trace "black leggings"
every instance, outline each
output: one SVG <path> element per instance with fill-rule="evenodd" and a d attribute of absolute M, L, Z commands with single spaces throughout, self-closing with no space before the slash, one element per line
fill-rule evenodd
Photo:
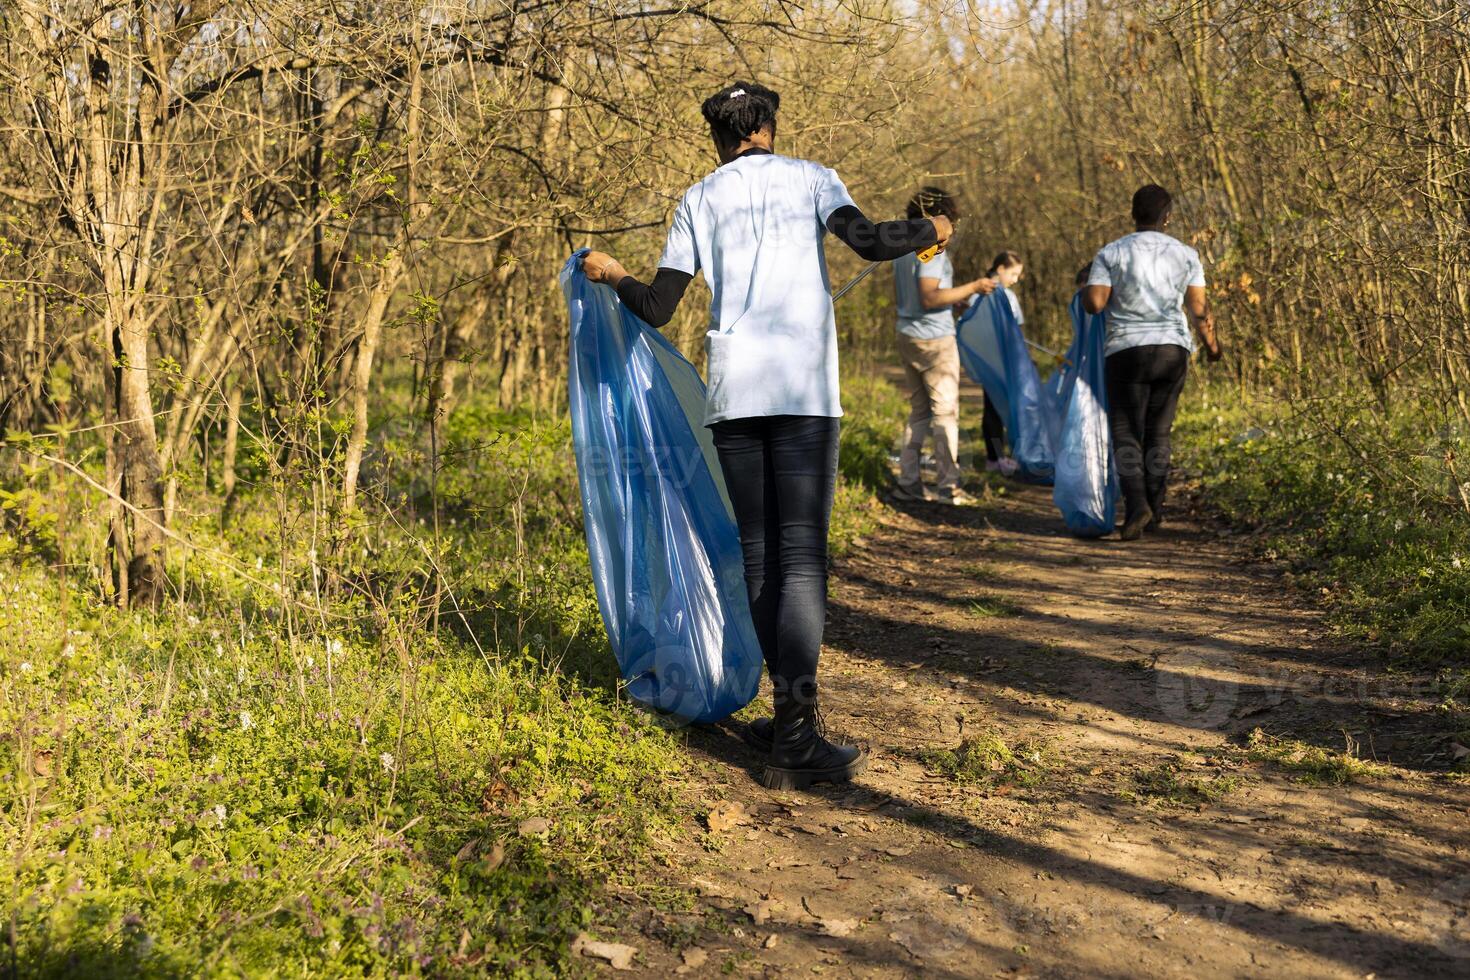
<path fill-rule="evenodd" d="M 710 426 L 739 529 L 750 605 L 756 631 L 778 702 L 790 694 L 804 701 L 815 696 L 816 673 L 824 627 L 827 590 L 827 541 L 837 468 L 839 419 L 807 416 L 775 416 L 728 420 Z"/>
<path fill-rule="evenodd" d="M 1105 362 L 1106 389 L 1109 405 L 1109 421 L 1116 463 L 1125 500 L 1126 521 L 1141 513 L 1146 506 L 1156 517 L 1162 513 L 1170 465 L 1172 425 L 1189 363 L 1189 350 L 1177 344 L 1132 347 L 1108 356 Z"/>
<path fill-rule="evenodd" d="M 1004 420 L 988 394 L 985 392 L 982 422 L 982 435 L 986 451 L 987 461 L 998 461 L 1004 451 L 1006 435 Z"/>

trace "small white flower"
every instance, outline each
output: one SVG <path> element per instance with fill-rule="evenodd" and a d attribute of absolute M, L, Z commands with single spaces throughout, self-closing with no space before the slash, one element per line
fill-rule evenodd
<path fill-rule="evenodd" d="M 22 673 L 28 673 L 32 671 L 32 664 L 29 662 L 21 662 L 18 667 Z"/>
<path fill-rule="evenodd" d="M 256 564 L 255 566 L 257 570 L 261 570 L 263 567 L 263 556 L 257 556 Z"/>
<path fill-rule="evenodd" d="M 394 771 L 396 763 L 393 754 L 384 751 L 380 756 L 380 762 L 386 774 Z"/>
<path fill-rule="evenodd" d="M 314 667 L 314 658 L 308 654 L 305 658 L 305 665 L 308 669 Z"/>
<path fill-rule="evenodd" d="M 217 804 L 213 809 L 213 813 L 222 827 L 225 823 L 227 818 L 227 808 L 222 804 Z"/>
<path fill-rule="evenodd" d="M 214 651 L 217 656 L 223 655 L 223 649 L 222 644 L 217 642 L 214 647 Z"/>
<path fill-rule="evenodd" d="M 236 678 L 237 683 L 244 683 L 246 675 L 244 667 L 237 667 Z"/>
<path fill-rule="evenodd" d="M 199 696 L 201 700 L 207 700 L 209 697 L 209 689 L 206 687 L 201 687 L 199 692 Z"/>
<path fill-rule="evenodd" d="M 255 726 L 250 714 L 248 711 L 241 711 L 239 716 L 242 730 L 248 730 Z"/>
<path fill-rule="evenodd" d="M 337 638 L 331 638 L 326 643 L 326 649 L 329 656 L 337 656 L 341 655 L 343 648 L 341 640 Z"/>
<path fill-rule="evenodd" d="M 1454 569 L 1461 569 L 1463 566 L 1461 557 L 1458 555 L 1452 556 L 1451 564 Z"/>
<path fill-rule="evenodd" d="M 191 627 L 198 626 L 200 621 L 196 615 L 190 614 L 186 617 L 188 623 Z"/>
<path fill-rule="evenodd" d="M 1395 531 L 1402 531 L 1406 525 L 1402 519 L 1396 519 L 1394 525 Z"/>
<path fill-rule="evenodd" d="M 70 658 L 74 656 L 76 652 L 75 644 L 67 643 L 61 652 L 63 657 Z"/>

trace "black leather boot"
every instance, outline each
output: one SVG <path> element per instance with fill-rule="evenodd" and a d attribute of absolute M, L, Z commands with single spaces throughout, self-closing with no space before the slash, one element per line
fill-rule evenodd
<path fill-rule="evenodd" d="M 767 788 L 792 790 L 805 788 L 819 782 L 845 782 L 862 771 L 867 763 L 866 754 L 858 747 L 833 744 L 827 740 L 816 700 L 812 699 L 783 698 L 776 704 L 771 751 L 762 781 Z"/>
<path fill-rule="evenodd" d="M 1125 522 L 1119 533 L 1119 540 L 1124 541 L 1136 541 L 1142 536 L 1144 528 L 1153 517 L 1152 511 L 1145 506 L 1143 510 L 1129 518 Z"/>
<path fill-rule="evenodd" d="M 770 717 L 760 717 L 750 722 L 743 731 L 743 737 L 747 744 L 763 752 L 769 753 L 771 747 L 774 730 L 774 720 Z"/>

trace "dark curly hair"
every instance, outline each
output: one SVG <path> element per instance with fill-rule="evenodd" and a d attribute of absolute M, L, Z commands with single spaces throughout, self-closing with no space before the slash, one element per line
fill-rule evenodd
<path fill-rule="evenodd" d="M 1131 213 L 1136 223 L 1146 225 L 1159 224 L 1172 208 L 1172 198 L 1168 191 L 1159 185 L 1149 184 L 1141 187 L 1134 194 L 1131 205 Z"/>
<path fill-rule="evenodd" d="M 950 193 L 942 187 L 920 187 L 918 193 L 909 199 L 908 207 L 903 210 L 911 221 L 916 218 L 930 218 L 941 214 L 952 221 L 960 216 L 960 207 Z"/>
<path fill-rule="evenodd" d="M 751 134 L 768 127 L 774 137 L 776 126 L 776 116 L 780 103 L 780 97 L 775 91 L 754 83 L 737 81 L 704 100 L 701 110 L 716 140 L 724 146 L 737 145 Z"/>

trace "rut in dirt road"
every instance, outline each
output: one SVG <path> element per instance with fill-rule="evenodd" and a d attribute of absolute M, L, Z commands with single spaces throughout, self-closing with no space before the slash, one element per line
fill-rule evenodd
<path fill-rule="evenodd" d="M 1011 487 L 970 510 L 920 504 L 889 515 L 881 529 L 835 565 L 824 665 L 824 708 L 835 731 L 868 743 L 873 764 L 853 785 L 782 794 L 759 787 L 760 759 L 738 739 L 739 721 L 691 733 L 690 747 L 707 760 L 697 798 L 719 811 L 684 839 L 676 881 L 700 895 L 696 914 L 641 911 L 643 960 L 656 972 L 686 964 L 686 973 L 885 975 L 1450 977 L 1470 973 L 1470 868 L 1465 787 L 1434 774 L 1432 707 L 1376 675 L 1371 657 L 1331 641 L 1321 619 L 1267 567 L 1247 562 L 1229 538 L 1185 517 L 1137 544 L 1076 540 L 1061 532 L 1045 488 Z M 1320 778 L 1351 778 L 1345 786 L 1301 782 L 1309 768 Z"/>

